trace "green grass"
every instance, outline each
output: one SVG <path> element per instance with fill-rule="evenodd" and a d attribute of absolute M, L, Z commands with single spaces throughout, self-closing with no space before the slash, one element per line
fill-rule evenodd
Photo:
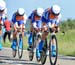
<path fill-rule="evenodd" d="M 8 37 L 6 40 L 6 43 L 2 42 L 3 47 L 6 47 L 11 48 L 12 42 L 9 42 Z M 22 42 L 24 42 L 23 46 L 24 44 L 23 48 L 26 49 L 27 49 L 28 45 L 27 41 L 28 43 L 27 38 L 28 37 L 24 37 L 24 41 Z"/>
<path fill-rule="evenodd" d="M 63 36 L 61 32 L 57 33 L 58 44 L 59 54 L 61 55 L 74 56 L 75 56 L 75 30 L 70 30 L 65 32 L 67 33 L 64 35 Z M 28 38 L 26 36 L 24 39 L 24 49 L 27 49 L 28 45 L 27 40 L 28 42 Z M 7 40 L 9 39 L 7 39 L 6 43 L 3 43 L 3 46 L 6 47 L 11 47 L 11 43 Z"/>
<path fill-rule="evenodd" d="M 75 56 L 75 30 L 71 30 L 67 31 L 65 35 L 63 35 L 60 33 L 57 34 L 58 43 L 59 53 L 60 54 L 70 56 Z"/>

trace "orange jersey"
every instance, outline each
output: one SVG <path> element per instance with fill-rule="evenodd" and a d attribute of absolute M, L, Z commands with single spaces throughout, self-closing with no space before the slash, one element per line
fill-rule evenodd
<path fill-rule="evenodd" d="M 16 16 L 16 20 L 19 21 L 20 20 L 24 20 L 24 17 L 22 16 Z"/>

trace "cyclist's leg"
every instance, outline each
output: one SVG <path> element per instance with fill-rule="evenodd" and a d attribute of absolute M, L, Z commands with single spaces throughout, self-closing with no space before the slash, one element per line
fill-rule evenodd
<path fill-rule="evenodd" d="M 2 33 L 3 35 L 6 31 L 4 27 L 2 25 Z"/>
<path fill-rule="evenodd" d="M 29 44 L 28 50 L 30 50 L 32 45 L 32 33 L 31 31 L 28 39 L 28 46 Z"/>
<path fill-rule="evenodd" d="M 33 26 L 31 26 L 30 30 L 30 34 L 28 38 L 28 45 L 29 45 L 27 49 L 27 50 L 31 50 L 32 46 L 32 33 L 34 29 L 33 30 Z"/>
<path fill-rule="evenodd" d="M 8 32 L 8 38 L 10 42 L 11 40 L 11 31 Z"/>
<path fill-rule="evenodd" d="M 2 49 L 2 38 L 6 30 L 5 29 L 2 25 L 1 27 L 0 34 L 0 49 Z"/>
<path fill-rule="evenodd" d="M 7 33 L 7 32 L 5 32 L 3 36 L 3 40 L 5 44 Z"/>
<path fill-rule="evenodd" d="M 44 40 L 47 38 L 48 32 L 44 32 L 42 35 L 42 39 L 39 44 L 39 50 L 41 53 L 43 46 Z"/>
<path fill-rule="evenodd" d="M 37 39 L 36 42 L 36 55 L 39 59 L 40 57 L 40 53 L 39 48 L 39 44 L 41 40 L 39 39 Z"/>
<path fill-rule="evenodd" d="M 2 30 L 0 30 L 0 50 L 2 50 Z"/>
<path fill-rule="evenodd" d="M 54 38 L 52 41 L 52 54 L 51 54 L 54 58 L 56 55 L 56 42 Z"/>
<path fill-rule="evenodd" d="M 16 50 L 17 42 L 17 36 L 16 38 L 17 32 L 16 34 L 14 30 L 13 34 L 13 38 L 11 48 L 14 50 Z"/>

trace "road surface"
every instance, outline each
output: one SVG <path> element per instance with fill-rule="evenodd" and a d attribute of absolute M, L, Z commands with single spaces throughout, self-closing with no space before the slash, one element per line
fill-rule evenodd
<path fill-rule="evenodd" d="M 14 59 L 12 56 L 12 50 L 9 48 L 2 48 L 4 49 L 0 51 L 0 65 L 41 65 L 40 61 L 39 63 L 37 62 L 35 56 L 33 60 L 34 61 L 29 61 L 28 52 L 25 50 L 24 50 L 22 59 L 18 59 L 18 54 Z M 75 65 L 75 57 L 62 56 L 58 56 L 57 64 L 55 65 Z M 45 64 L 46 65 L 50 65 L 48 56 L 47 55 L 47 60 Z"/>

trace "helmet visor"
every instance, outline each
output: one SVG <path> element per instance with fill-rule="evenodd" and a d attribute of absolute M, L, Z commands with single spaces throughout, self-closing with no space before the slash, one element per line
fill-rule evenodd
<path fill-rule="evenodd" d="M 22 16 L 26 13 L 20 14 L 17 12 L 17 15 Z"/>
<path fill-rule="evenodd" d="M 4 10 L 0 10 L 0 12 L 4 12 L 5 8 Z"/>

